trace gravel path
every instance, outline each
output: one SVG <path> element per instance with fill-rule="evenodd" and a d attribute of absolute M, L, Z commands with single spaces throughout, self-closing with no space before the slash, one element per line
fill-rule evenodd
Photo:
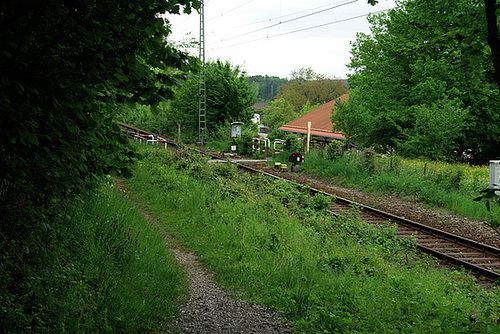
<path fill-rule="evenodd" d="M 213 275 L 205 270 L 201 265 L 194 254 L 177 249 L 173 249 L 176 259 L 183 265 L 190 281 L 190 295 L 189 302 L 181 307 L 180 316 L 175 323 L 179 333 L 290 333 L 290 328 L 279 315 L 259 305 L 252 305 L 245 301 L 232 298 L 228 293 L 217 286 L 213 279 Z"/>
<path fill-rule="evenodd" d="M 261 334 L 291 333 L 291 327 L 279 314 L 259 305 L 251 304 L 246 301 L 234 298 L 230 292 L 222 289 L 214 280 L 212 272 L 208 272 L 194 254 L 180 245 L 163 227 L 161 223 L 142 207 L 140 203 L 132 198 L 137 208 L 149 221 L 160 229 L 170 249 L 175 255 L 176 260 L 182 265 L 189 281 L 189 302 L 180 308 L 180 316 L 170 326 L 170 333 L 212 334 L 255 333 Z M 120 179 L 114 179 L 118 189 L 126 190 L 126 186 Z"/>

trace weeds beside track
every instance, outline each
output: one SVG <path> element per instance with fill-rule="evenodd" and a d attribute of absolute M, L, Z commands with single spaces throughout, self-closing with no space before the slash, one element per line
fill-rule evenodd
<path fill-rule="evenodd" d="M 300 192 L 298 186 L 281 180 L 274 182 L 260 175 L 240 174 L 232 164 L 207 164 L 207 159 L 190 155 L 182 150 L 172 151 L 160 150 L 145 146 L 145 157 L 130 187 L 169 230 L 199 254 L 204 263 L 217 273 L 216 278 L 225 285 L 241 291 L 248 298 L 283 311 L 293 323 L 297 331 L 314 332 L 412 332 L 419 333 L 440 331 L 462 333 L 473 331 L 486 332 L 496 330 L 498 295 L 493 291 L 487 292 L 478 287 L 467 275 L 436 269 L 425 260 L 414 258 L 410 261 L 405 251 L 409 244 L 394 237 L 394 229 L 390 227 L 378 229 L 360 222 L 353 216 L 334 218 L 322 212 L 322 201 L 311 199 L 308 193 Z"/>

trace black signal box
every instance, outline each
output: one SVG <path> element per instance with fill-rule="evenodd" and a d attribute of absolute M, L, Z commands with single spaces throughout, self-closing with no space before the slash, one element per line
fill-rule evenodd
<path fill-rule="evenodd" d="M 304 160 L 304 158 L 302 154 L 300 153 L 291 153 L 293 154 L 289 155 L 289 162 L 292 162 L 294 164 L 299 164 L 303 162 Z"/>

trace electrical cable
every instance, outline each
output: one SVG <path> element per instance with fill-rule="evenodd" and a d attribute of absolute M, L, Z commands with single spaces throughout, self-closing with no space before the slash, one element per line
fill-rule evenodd
<path fill-rule="evenodd" d="M 270 22 L 276 20 L 280 20 L 283 18 L 303 13 L 310 11 L 315 10 L 333 5 L 335 5 L 344 2 L 345 0 L 341 1 L 339 1 L 320 6 L 305 10 L 299 11 L 285 15 L 281 15 L 281 7 L 280 10 L 280 16 L 273 18 L 262 20 L 252 22 L 237 26 L 233 27 L 235 29 L 251 25 L 253 25 L 265 22 Z"/>
<path fill-rule="evenodd" d="M 385 12 L 396 7 L 386 9 L 366 14 L 364 14 L 348 18 L 330 22 L 314 26 L 299 29 L 292 31 L 265 37 L 243 42 L 230 45 L 213 48 L 210 50 L 214 50 L 232 47 L 241 45 L 255 42 L 263 40 L 282 36 L 295 33 L 322 27 L 329 25 L 340 23 L 360 18 L 365 17 L 369 15 Z"/>
<path fill-rule="evenodd" d="M 207 22 L 221 17 L 235 10 L 239 9 L 239 8 L 244 6 L 254 1 L 255 0 L 250 0 L 237 6 L 223 13 L 211 18 L 207 20 Z"/>
<path fill-rule="evenodd" d="M 347 2 L 331 7 L 322 10 L 307 14 L 301 16 L 277 23 L 261 28 L 242 34 L 234 36 L 211 43 L 212 45 L 215 44 L 242 37 L 256 32 L 272 28 L 273 27 L 283 24 L 289 23 L 307 17 L 319 14 L 327 11 L 347 5 L 359 1 L 357 0 L 352 0 L 348 2 Z"/>

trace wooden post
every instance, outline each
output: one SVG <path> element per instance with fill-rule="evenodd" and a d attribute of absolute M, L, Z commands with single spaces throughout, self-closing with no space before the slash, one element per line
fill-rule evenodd
<path fill-rule="evenodd" d="M 311 122 L 308 122 L 307 137 L 307 141 L 306 152 L 309 152 L 310 146 L 311 129 Z"/>

